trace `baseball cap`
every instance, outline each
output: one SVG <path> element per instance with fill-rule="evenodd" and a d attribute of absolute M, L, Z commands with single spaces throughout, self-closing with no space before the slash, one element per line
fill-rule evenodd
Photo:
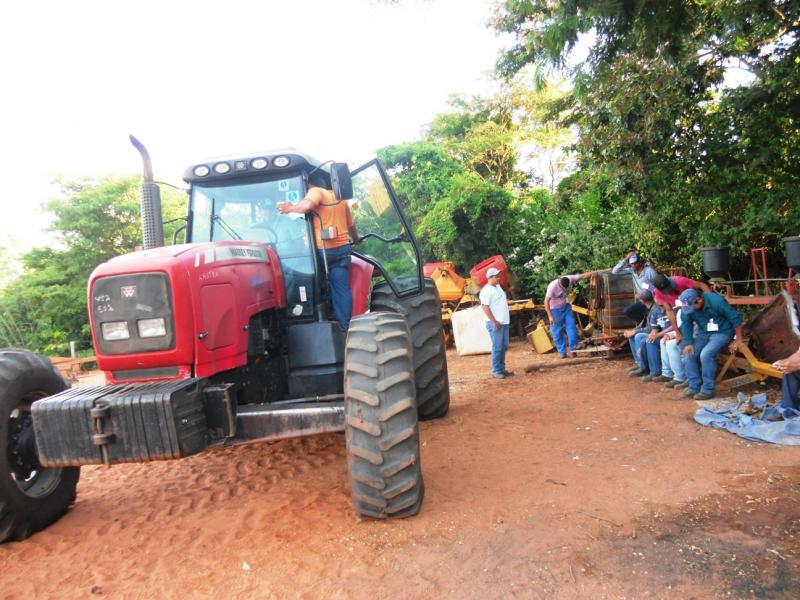
<path fill-rule="evenodd" d="M 698 291 L 692 288 L 683 291 L 680 295 L 679 299 L 682 305 L 681 308 L 682 313 L 685 315 L 691 314 L 694 310 L 694 302 L 698 295 Z"/>
<path fill-rule="evenodd" d="M 643 289 L 636 294 L 636 299 L 640 301 L 648 302 L 652 302 L 654 300 L 653 295 L 651 291 L 647 289 Z"/>
<path fill-rule="evenodd" d="M 638 254 L 633 254 L 628 260 L 629 264 L 634 264 L 638 262 L 639 261 L 639 257 Z"/>
<path fill-rule="evenodd" d="M 487 270 L 486 275 L 488 277 L 498 276 L 500 274 L 500 270 L 494 267 L 492 267 Z"/>

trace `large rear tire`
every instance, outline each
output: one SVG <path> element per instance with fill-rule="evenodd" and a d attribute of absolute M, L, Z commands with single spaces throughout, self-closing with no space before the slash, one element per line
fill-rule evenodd
<path fill-rule="evenodd" d="M 42 468 L 36 456 L 30 408 L 33 402 L 67 389 L 68 385 L 49 361 L 43 357 L 24 350 L 6 349 L 0 351 L 0 542 L 21 540 L 53 523 L 63 515 L 75 499 L 80 468 Z"/>
<path fill-rule="evenodd" d="M 396 312 L 404 316 L 408 323 L 411 334 L 414 352 L 413 358 L 419 419 L 423 421 L 444 417 L 449 410 L 450 400 L 445 338 L 442 320 L 441 304 L 436 286 L 432 279 L 424 277 L 424 288 L 422 294 L 409 298 L 398 298 L 387 283 L 377 284 L 372 292 L 371 310 Z"/>
<path fill-rule="evenodd" d="M 419 436 L 410 335 L 405 319 L 397 313 L 369 313 L 353 318 L 348 331 L 344 362 L 345 426 L 351 494 L 354 507 L 359 516 L 379 519 L 408 517 L 418 513 L 423 499 L 424 489 L 419 456 Z"/>

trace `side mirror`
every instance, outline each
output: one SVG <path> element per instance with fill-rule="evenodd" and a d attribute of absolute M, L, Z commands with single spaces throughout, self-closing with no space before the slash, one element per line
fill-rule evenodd
<path fill-rule="evenodd" d="M 332 189 L 337 200 L 348 200 L 353 198 L 353 187 L 352 180 L 348 165 L 345 163 L 339 163 L 333 162 L 330 168 L 331 182 Z"/>

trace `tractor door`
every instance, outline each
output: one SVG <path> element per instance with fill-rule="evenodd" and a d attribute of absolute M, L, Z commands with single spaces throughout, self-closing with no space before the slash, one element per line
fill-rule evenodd
<path fill-rule="evenodd" d="M 375 158 L 352 172 L 353 198 L 350 202 L 351 213 L 362 240 L 355 248 L 354 253 L 378 268 L 397 296 L 403 297 L 416 295 L 422 291 L 422 275 L 419 248 L 382 164 Z"/>

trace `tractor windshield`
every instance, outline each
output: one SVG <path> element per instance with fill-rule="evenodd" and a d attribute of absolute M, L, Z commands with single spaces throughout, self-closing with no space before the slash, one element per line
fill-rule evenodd
<path fill-rule="evenodd" d="M 228 185 L 210 185 L 194 184 L 192 188 L 191 205 L 191 230 L 189 239 L 193 242 L 232 240 L 244 240 L 272 244 L 280 258 L 285 280 L 288 304 L 291 315 L 297 317 L 307 317 L 313 315 L 314 269 L 312 242 L 307 221 L 299 214 L 281 215 L 275 206 L 282 202 L 297 202 L 303 195 L 303 183 L 300 176 L 285 179 Z"/>

